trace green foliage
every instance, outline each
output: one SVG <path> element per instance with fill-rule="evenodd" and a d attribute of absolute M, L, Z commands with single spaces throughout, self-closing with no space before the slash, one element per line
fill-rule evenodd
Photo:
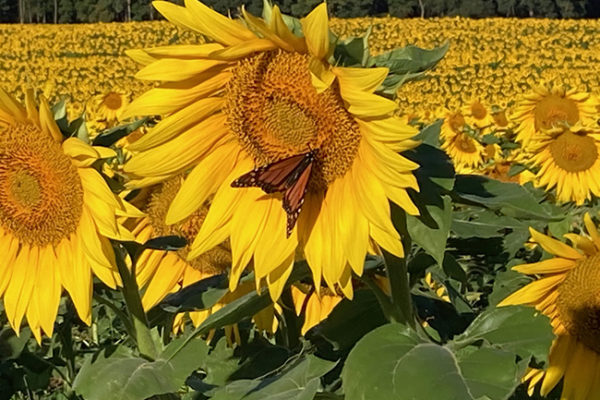
<path fill-rule="evenodd" d="M 343 18 L 390 15 L 396 17 L 417 17 L 460 16 L 477 18 L 499 16 L 563 18 L 588 18 L 596 16 L 598 11 L 591 0 L 422 0 L 330 0 L 327 5 L 332 16 Z M 20 18 L 25 22 L 54 22 L 55 12 L 59 23 L 124 21 L 157 19 L 161 17 L 152 9 L 150 0 L 57 0 L 53 1 L 39 0 L 22 0 L 24 5 L 23 15 L 19 15 L 19 9 L 16 1 L 0 0 L 0 22 L 19 22 Z M 235 15 L 243 4 L 253 14 L 260 15 L 262 8 L 262 0 L 206 0 L 203 2 L 221 13 Z M 276 2 L 284 12 L 297 17 L 303 17 L 322 1 L 319 0 L 280 0 Z M 183 0 L 169 0 L 182 5 Z"/>

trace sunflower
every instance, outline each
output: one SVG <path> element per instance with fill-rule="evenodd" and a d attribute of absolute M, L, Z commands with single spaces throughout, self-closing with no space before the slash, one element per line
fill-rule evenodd
<path fill-rule="evenodd" d="M 134 240 L 133 235 L 118 223 L 117 217 L 140 215 L 137 210 L 113 194 L 102 177 L 92 166 L 97 160 L 114 156 L 114 151 L 101 147 L 93 147 L 76 138 L 64 139 L 54 120 L 46 101 L 43 97 L 38 110 L 31 91 L 26 92 L 25 108 L 0 89 L 0 244 L 2 256 L 0 263 L 0 293 L 3 297 L 6 315 L 13 329 L 18 333 L 24 316 L 39 343 L 42 331 L 51 337 L 63 286 L 69 294 L 81 319 L 88 325 L 91 321 L 92 273 L 113 289 L 120 283 L 109 238 L 120 240 Z"/>
<path fill-rule="evenodd" d="M 546 130 L 565 123 L 573 125 L 580 121 L 585 125 L 594 121 L 595 109 L 594 102 L 588 93 L 579 92 L 574 89 L 567 90 L 561 87 L 555 87 L 548 89 L 544 87 L 536 87 L 530 94 L 526 95 L 519 101 L 515 110 L 511 117 L 518 125 L 516 129 L 517 139 L 526 149 L 533 137 L 542 130 Z"/>
<path fill-rule="evenodd" d="M 129 103 L 129 96 L 116 90 L 112 90 L 106 93 L 96 96 L 93 103 L 95 114 L 98 119 L 111 123 L 116 122 L 120 120 L 119 115 L 127 106 Z"/>
<path fill-rule="evenodd" d="M 531 369 L 523 380 L 529 380 L 529 390 L 532 395 L 537 383 L 541 381 L 541 395 L 545 396 L 564 378 L 562 395 L 560 399 L 573 399 L 588 400 L 597 399 L 600 392 L 600 323 L 598 317 L 600 310 L 598 266 L 600 262 L 600 235 L 590 216 L 586 213 L 584 221 L 589 237 L 579 234 L 566 234 L 566 238 L 573 242 L 571 246 L 536 231 L 530 228 L 533 241 L 555 257 L 535 263 L 516 266 L 514 270 L 526 274 L 539 276 L 539 278 L 504 299 L 498 306 L 524 304 L 531 305 L 549 317 L 556 337 L 550 349 L 549 366 L 544 370 Z"/>
<path fill-rule="evenodd" d="M 487 109 L 478 99 L 472 101 L 464 108 L 463 113 L 469 125 L 473 126 L 479 129 L 487 128 L 491 126 L 495 123 L 495 119 L 492 115 Z"/>
<path fill-rule="evenodd" d="M 183 220 L 200 208 L 209 196 L 214 196 L 205 220 L 190 248 L 189 259 L 197 257 L 228 239 L 232 250 L 230 289 L 234 290 L 243 271 L 252 265 L 257 281 L 266 281 L 274 300 L 280 296 L 297 254 L 308 261 L 317 288 L 323 279 L 332 291 L 339 289 L 348 297 L 352 296 L 351 271 L 361 275 L 367 251 L 379 251 L 379 246 L 400 257 L 404 254 L 399 235 L 391 222 L 389 199 L 413 215 L 419 212 L 408 196 L 407 188 L 419 189 L 412 171 L 419 166 L 397 153 L 417 146 L 412 138 L 417 132 L 394 115 L 398 108 L 396 103 L 373 93 L 389 73 L 386 68 L 356 68 L 334 67 L 328 61 L 331 52 L 326 4 L 321 4 L 301 21 L 303 36 L 297 36 L 287 27 L 277 6 L 273 8 L 268 22 L 242 11 L 243 21 L 232 20 L 193 0 L 187 0 L 184 8 L 162 0 L 152 4 L 171 22 L 202 34 L 211 39 L 211 43 L 154 48 L 128 52 L 136 60 L 146 66 L 137 73 L 137 78 L 167 82 L 135 99 L 123 113 L 122 118 L 137 115 L 161 114 L 165 117 L 152 129 L 128 148 L 136 153 L 123 169 L 134 177 L 131 186 L 142 186 L 159 182 L 184 171 L 191 170 L 167 212 L 166 223 L 173 224 Z M 257 166 L 262 166 L 314 150 L 314 160 L 297 226 L 286 238 L 286 216 L 279 193 L 267 194 L 257 187 L 233 188 L 232 182 Z"/>
<path fill-rule="evenodd" d="M 300 334 L 305 335 L 310 329 L 326 319 L 336 306 L 341 302 L 344 297 L 325 288 L 321 288 L 320 293 L 318 295 L 312 286 L 299 283 L 291 286 L 291 294 L 296 314 L 299 316 L 304 314 L 304 321 Z"/>
<path fill-rule="evenodd" d="M 556 187 L 558 202 L 574 201 L 579 206 L 594 193 L 595 197 L 600 195 L 600 188 L 598 184 L 600 177 L 600 135 L 597 130 L 585 128 L 578 124 L 572 128 L 565 125 L 546 131 L 540 132 L 536 138 L 530 142 L 530 149 L 532 153 L 531 162 L 535 167 L 539 167 L 536 177 L 536 185 L 544 187 L 548 190 Z"/>
<path fill-rule="evenodd" d="M 196 258 L 188 261 L 189 245 L 177 251 L 165 251 L 149 249 L 144 250 L 138 259 L 136 271 L 138 284 L 144 291 L 142 302 L 144 309 L 148 310 L 160 302 L 168 294 L 179 290 L 201 280 L 224 273 L 231 266 L 231 254 L 228 244 L 224 242 Z M 152 187 L 144 192 L 134 201 L 145 203 L 143 210 L 146 216 L 138 220 L 135 227 L 132 231 L 138 242 L 143 243 L 153 237 L 177 235 L 191 242 L 199 230 L 206 215 L 208 205 L 204 205 L 185 219 L 173 225 L 166 225 L 164 221 L 169 205 L 180 188 L 184 177 L 178 176 Z M 213 307 L 187 313 L 196 328 L 211 314 L 227 304 L 254 289 L 254 284 L 245 284 L 238 287 L 235 292 L 226 294 Z M 265 311 L 254 319 L 260 329 L 273 333 L 278 324 L 273 325 L 273 306 L 270 311 Z M 226 336 L 239 342 L 239 333 L 236 325 L 226 327 Z M 185 315 L 182 313 L 175 316 L 174 331 L 177 332 L 183 328 Z M 264 317 L 270 313 L 271 319 Z"/>
<path fill-rule="evenodd" d="M 464 115 L 460 112 L 454 112 L 447 110 L 445 112 L 445 118 L 441 128 L 441 135 L 442 143 L 441 147 L 453 161 L 455 168 L 458 173 L 470 173 L 483 164 L 484 147 L 474 138 L 467 133 L 467 127 Z"/>

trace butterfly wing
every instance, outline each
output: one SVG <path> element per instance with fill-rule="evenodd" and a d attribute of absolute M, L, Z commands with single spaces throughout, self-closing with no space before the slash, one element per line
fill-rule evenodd
<path fill-rule="evenodd" d="M 283 201 L 283 208 L 287 215 L 287 228 L 286 235 L 289 237 L 296 223 L 304 202 L 307 187 L 312 169 L 312 160 L 300 173 L 299 175 L 292 185 L 284 192 Z"/>
<path fill-rule="evenodd" d="M 302 207 L 310 178 L 315 152 L 311 151 L 307 153 L 293 156 L 255 169 L 241 176 L 230 184 L 233 187 L 259 187 L 265 192 L 269 194 L 277 192 L 283 193 L 283 207 L 287 215 L 287 237 L 289 237 L 296 223 Z"/>
<path fill-rule="evenodd" d="M 277 192 L 284 192 L 290 185 L 290 179 L 295 175 L 295 171 L 304 164 L 303 162 L 307 155 L 305 154 L 300 154 L 255 169 L 241 176 L 230 184 L 233 187 L 259 187 L 265 192 L 269 194 Z"/>

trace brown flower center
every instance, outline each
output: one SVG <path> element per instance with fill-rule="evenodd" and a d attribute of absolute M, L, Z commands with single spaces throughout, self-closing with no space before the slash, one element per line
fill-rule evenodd
<path fill-rule="evenodd" d="M 471 115 L 475 118 L 480 120 L 485 118 L 487 114 L 487 110 L 485 108 L 479 101 L 474 101 L 476 102 L 473 102 L 470 108 L 471 112 Z"/>
<path fill-rule="evenodd" d="M 448 123 L 452 131 L 456 133 L 462 133 L 465 124 L 465 120 L 463 115 L 460 113 L 454 113 L 447 117 Z"/>
<path fill-rule="evenodd" d="M 233 72 L 233 76 L 226 89 L 226 104 L 227 124 L 242 146 L 254 159 L 255 163 L 260 166 L 275 162 L 290 156 L 305 153 L 313 149 L 318 149 L 311 177 L 310 190 L 325 190 L 328 184 L 346 173 L 351 166 L 357 153 L 361 137 L 359 127 L 345 107 L 336 82 L 322 93 L 318 93 L 312 84 L 308 66 L 309 58 L 300 54 L 281 51 L 272 51 L 253 56 L 240 61 Z"/>
<path fill-rule="evenodd" d="M 148 205 L 145 210 L 150 219 L 150 223 L 154 230 L 154 236 L 162 236 L 175 235 L 183 237 L 188 241 L 188 245 L 176 252 L 181 259 L 192 267 L 206 274 L 219 274 L 225 271 L 231 264 L 231 256 L 229 246 L 226 242 L 220 245 L 192 260 L 187 260 L 187 256 L 192 242 L 197 234 L 206 216 L 208 209 L 208 204 L 202 207 L 187 218 L 179 223 L 170 226 L 165 224 L 165 219 L 169 206 L 182 185 L 182 177 L 176 177 L 162 183 L 152 191 Z"/>
<path fill-rule="evenodd" d="M 594 141 L 591 137 L 574 133 L 567 130 L 551 142 L 549 147 L 552 156 L 556 164 L 565 171 L 572 172 L 577 172 L 587 170 L 593 166 L 598 157 L 597 147 Z"/>
<path fill-rule="evenodd" d="M 551 128 L 560 122 L 566 122 L 571 125 L 575 124 L 579 119 L 579 110 L 576 102 L 568 98 L 563 97 L 556 94 L 551 94 L 546 96 L 537 103 L 534 110 L 535 128 L 536 130 L 543 129 L 547 129 Z"/>
<path fill-rule="evenodd" d="M 120 94 L 113 92 L 111 92 L 104 96 L 102 103 L 105 107 L 111 110 L 119 110 L 121 107 L 123 103 L 122 98 Z"/>
<path fill-rule="evenodd" d="M 468 153 L 474 153 L 478 150 L 477 149 L 472 138 L 466 134 L 460 134 L 456 136 L 455 140 L 455 144 L 458 149 L 463 152 Z"/>
<path fill-rule="evenodd" d="M 492 114 L 493 120 L 494 118 L 495 124 L 499 127 L 506 127 L 508 124 L 508 119 L 507 119 L 505 111 L 499 111 L 499 112 Z"/>
<path fill-rule="evenodd" d="M 600 355 L 600 255 L 595 255 L 578 261 L 577 266 L 568 272 L 566 278 L 560 285 L 558 289 L 557 307 L 560 320 L 571 335 Z"/>
<path fill-rule="evenodd" d="M 77 170 L 67 155 L 63 153 L 61 146 L 32 124 L 16 123 L 18 124 L 5 126 L 0 131 L 0 226 L 24 243 L 39 246 L 56 244 L 76 231 L 81 216 L 83 203 L 83 189 Z"/>

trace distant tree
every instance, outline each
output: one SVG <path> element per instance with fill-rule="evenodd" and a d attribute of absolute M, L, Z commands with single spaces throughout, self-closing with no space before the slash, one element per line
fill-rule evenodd
<path fill-rule="evenodd" d="M 518 0 L 497 0 L 497 14 L 501 16 L 508 17 L 515 16 L 516 14 L 516 9 L 518 2 Z"/>
<path fill-rule="evenodd" d="M 6 23 L 7 22 L 17 22 L 18 18 L 18 3 L 13 0 L 0 0 L 0 22 Z"/>
<path fill-rule="evenodd" d="M 412 17 L 416 16 L 420 16 L 420 8 L 418 0 L 388 0 L 388 9 L 390 16 L 402 18 Z"/>
<path fill-rule="evenodd" d="M 476 18 L 480 18 L 491 17 L 496 15 L 496 4 L 491 0 L 461 0 L 458 5 L 455 9 L 448 12 L 449 15 L 459 15 L 465 17 Z"/>

